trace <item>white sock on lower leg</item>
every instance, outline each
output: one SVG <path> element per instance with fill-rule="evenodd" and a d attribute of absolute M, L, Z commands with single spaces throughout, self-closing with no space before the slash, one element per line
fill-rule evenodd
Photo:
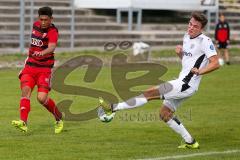
<path fill-rule="evenodd" d="M 186 141 L 184 142 L 191 143 L 192 143 L 193 139 L 191 135 L 189 133 L 185 128 L 181 122 L 176 119 L 177 120 L 171 119 L 167 122 L 166 122 L 168 126 L 174 130 L 176 132 L 181 135 L 181 137 Z"/>
<path fill-rule="evenodd" d="M 128 100 L 127 101 L 115 104 L 113 104 L 113 111 L 128 109 L 135 108 L 143 105 L 148 102 L 146 98 L 143 94 L 140 95 L 135 97 Z"/>

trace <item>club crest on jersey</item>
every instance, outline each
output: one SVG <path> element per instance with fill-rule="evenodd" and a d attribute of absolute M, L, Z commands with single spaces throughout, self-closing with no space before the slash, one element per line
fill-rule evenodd
<path fill-rule="evenodd" d="M 37 39 L 35 38 L 31 38 L 31 44 L 36 46 L 41 47 L 43 46 L 43 44 L 42 40 Z"/>
<path fill-rule="evenodd" d="M 215 49 L 213 44 L 211 44 L 210 47 L 210 48 L 213 52 Z"/>

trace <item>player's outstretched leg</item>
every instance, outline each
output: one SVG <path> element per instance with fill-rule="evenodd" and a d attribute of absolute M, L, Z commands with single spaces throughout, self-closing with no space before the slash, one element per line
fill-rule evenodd
<path fill-rule="evenodd" d="M 107 102 L 107 101 L 100 97 L 99 100 L 99 106 L 102 107 L 106 114 L 107 113 L 111 113 L 116 111 L 128 109 L 132 109 L 138 107 L 139 107 L 147 103 L 148 101 L 148 99 L 143 95 L 145 94 L 141 94 L 141 95 L 128 99 L 127 101 L 121 102 L 115 104 L 111 104 Z"/>
<path fill-rule="evenodd" d="M 145 91 L 144 92 L 144 93 L 135 97 L 129 99 L 125 101 L 114 104 L 111 104 L 107 102 L 107 101 L 100 97 L 99 100 L 99 104 L 98 115 L 101 120 L 101 116 L 104 119 L 109 119 L 109 121 L 108 122 L 112 120 L 114 116 L 116 111 L 128 109 L 131 109 L 142 106 L 148 102 L 149 101 L 155 99 L 160 99 L 160 90 L 159 86 L 155 86 L 157 87 L 152 87 Z M 163 84 L 164 87 L 162 88 L 169 88 L 165 86 L 167 85 L 166 84 Z"/>
<path fill-rule="evenodd" d="M 105 120 L 101 120 L 103 119 L 107 119 L 107 122 L 110 122 L 113 118 L 115 114 L 116 111 L 122 110 L 135 108 L 143 105 L 148 102 L 147 98 L 142 94 L 140 95 L 129 99 L 129 100 L 115 104 L 111 104 L 107 102 L 107 101 L 100 97 L 99 98 L 99 107 L 98 114 L 101 121 L 106 122 Z M 101 114 L 102 112 L 101 110 L 105 111 L 103 112 L 105 113 Z"/>

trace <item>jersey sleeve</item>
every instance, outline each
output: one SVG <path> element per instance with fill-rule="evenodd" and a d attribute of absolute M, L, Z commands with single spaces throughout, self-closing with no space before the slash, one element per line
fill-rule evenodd
<path fill-rule="evenodd" d="M 53 29 L 48 32 L 49 43 L 56 43 L 57 45 L 58 37 L 58 31 L 55 29 Z"/>
<path fill-rule="evenodd" d="M 202 50 L 203 52 L 207 57 L 208 58 L 213 57 L 211 56 L 217 55 L 217 53 L 214 45 L 211 39 L 209 38 L 204 38 L 202 46 Z"/>

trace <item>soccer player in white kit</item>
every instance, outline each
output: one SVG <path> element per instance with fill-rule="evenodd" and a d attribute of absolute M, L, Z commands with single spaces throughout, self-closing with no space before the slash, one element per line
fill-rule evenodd
<path fill-rule="evenodd" d="M 181 60 L 182 64 L 182 69 L 179 75 L 178 79 L 167 82 L 158 86 L 150 88 L 140 95 L 132 98 L 124 102 L 119 103 L 115 104 L 110 104 L 103 99 L 104 98 L 99 98 L 99 108 L 105 113 L 103 121 L 108 122 L 112 120 L 114 116 L 116 111 L 138 107 L 143 105 L 149 101 L 155 99 L 163 99 L 163 104 L 160 111 L 160 117 L 164 122 L 184 139 L 185 143 L 177 147 L 180 148 L 188 148 L 195 149 L 199 148 L 199 144 L 190 134 L 186 129 L 182 123 L 174 116 L 174 113 L 181 103 L 185 100 L 193 95 L 198 89 L 202 76 L 203 75 L 219 68 L 218 57 L 215 48 L 211 39 L 202 33 L 204 28 L 207 23 L 207 19 L 204 14 L 197 12 L 193 12 L 190 19 L 188 26 L 187 32 L 184 36 L 183 41 L 183 45 L 178 45 L 175 50 L 177 54 Z"/>

